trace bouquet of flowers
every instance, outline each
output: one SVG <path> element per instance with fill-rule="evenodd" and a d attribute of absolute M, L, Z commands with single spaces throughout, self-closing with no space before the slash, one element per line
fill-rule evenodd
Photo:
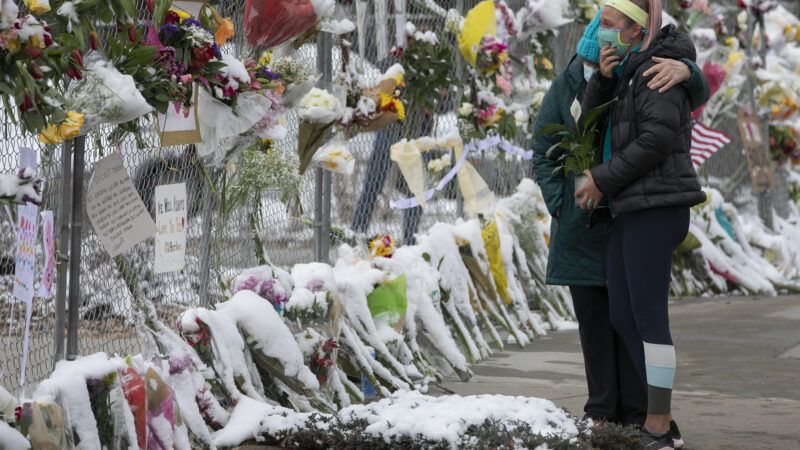
<path fill-rule="evenodd" d="M 293 105 L 302 99 L 314 86 L 319 77 L 312 76 L 307 68 L 295 58 L 287 57 L 283 57 L 272 60 L 268 51 L 262 59 L 263 63 L 261 72 L 267 77 L 273 80 L 278 86 L 277 92 L 281 93 L 284 104 L 288 106 Z"/>
<path fill-rule="evenodd" d="M 292 291 L 291 280 L 288 273 L 284 273 L 283 280 L 283 284 L 276 275 L 276 269 L 268 266 L 263 266 L 245 270 L 234 279 L 231 290 L 234 294 L 240 291 L 247 290 L 254 292 L 271 303 L 279 315 L 283 315 L 284 308 Z"/>
<path fill-rule="evenodd" d="M 152 107 L 148 103 L 137 88 L 134 78 L 129 75 L 124 75 L 109 62 L 102 60 L 98 60 L 92 63 L 88 63 L 82 80 L 71 85 L 65 97 L 66 103 L 71 110 L 79 111 L 84 114 L 86 127 L 91 127 L 104 123 L 115 125 L 131 121 L 152 111 Z"/>
<path fill-rule="evenodd" d="M 476 58 L 476 68 L 485 75 L 492 75 L 498 73 L 503 65 L 508 61 L 508 45 L 493 35 L 487 35 L 482 38 Z"/>
<path fill-rule="evenodd" d="M 419 31 L 410 21 L 407 25 L 408 45 L 403 51 L 399 62 L 405 69 L 404 77 L 406 86 L 402 96 L 408 100 L 411 111 L 418 107 L 429 112 L 435 112 L 439 103 L 446 98 L 448 90 L 453 83 L 449 73 L 452 68 L 453 52 L 449 43 L 441 39 L 432 31 Z"/>
<path fill-rule="evenodd" d="M 299 36 L 316 25 L 318 21 L 332 13 L 335 4 L 334 0 L 246 0 L 244 18 L 245 34 L 247 42 L 250 47 L 274 48 Z"/>
<path fill-rule="evenodd" d="M 770 150 L 773 160 L 780 165 L 790 161 L 794 166 L 800 164 L 800 145 L 797 144 L 800 139 L 800 133 L 794 128 L 789 126 L 769 125 L 769 138 Z"/>
<path fill-rule="evenodd" d="M 298 114 L 301 120 L 299 127 L 299 134 L 298 153 L 300 157 L 300 175 L 304 174 L 314 155 L 324 142 L 334 124 L 340 119 L 344 111 L 343 105 L 340 100 L 325 90 L 314 88 L 300 102 Z"/>
<path fill-rule="evenodd" d="M 341 122 L 347 136 L 351 137 L 362 131 L 366 132 L 377 131 L 386 127 L 391 124 L 405 119 L 405 106 L 400 99 L 401 89 L 405 86 L 403 78 L 406 70 L 398 63 L 390 67 L 375 86 L 367 87 L 364 77 L 351 62 L 348 42 L 341 44 L 343 69 L 340 83 L 346 86 L 347 92 L 346 107 Z"/>
<path fill-rule="evenodd" d="M 41 133 L 40 140 L 46 144 L 55 144 L 78 135 L 83 124 L 83 118 L 81 114 L 67 110 L 63 103 L 63 98 L 58 88 L 63 74 L 73 79 L 81 79 L 83 68 L 83 56 L 73 40 L 65 40 L 57 43 L 47 22 L 38 19 L 33 15 L 19 16 L 19 9 L 13 1 L 4 1 L 0 10 L 0 70 L 3 76 L 0 80 L 0 93 L 11 120 L 18 120 L 25 132 Z M 47 10 L 44 6 L 42 10 L 34 9 L 43 12 Z"/>
<path fill-rule="evenodd" d="M 391 258 L 394 253 L 396 241 L 390 235 L 378 235 L 369 240 L 368 245 L 370 254 L 372 258 L 378 257 Z"/>

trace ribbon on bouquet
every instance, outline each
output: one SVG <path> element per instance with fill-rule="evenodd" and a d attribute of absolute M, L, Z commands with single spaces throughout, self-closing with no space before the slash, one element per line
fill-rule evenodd
<path fill-rule="evenodd" d="M 444 190 L 448 184 L 452 181 L 461 170 L 467 162 L 468 155 L 474 151 L 483 151 L 493 147 L 497 147 L 501 150 L 511 155 L 517 156 L 524 160 L 531 160 L 533 156 L 533 150 L 525 150 L 517 146 L 498 136 L 492 136 L 476 141 L 465 144 L 463 152 L 449 171 L 442 178 L 433 189 L 424 192 L 423 196 L 426 202 L 432 200 L 435 194 Z M 408 209 L 420 206 L 418 199 L 414 196 L 390 202 L 391 209 Z"/>

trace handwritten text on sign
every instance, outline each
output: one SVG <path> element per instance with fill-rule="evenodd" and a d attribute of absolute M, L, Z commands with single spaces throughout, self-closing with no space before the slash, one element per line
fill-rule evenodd
<path fill-rule="evenodd" d="M 38 206 L 28 204 L 18 206 L 18 225 L 17 246 L 15 268 L 14 297 L 19 300 L 30 306 L 34 295 L 34 278 L 36 262 L 36 251 L 35 251 L 37 236 Z"/>
<path fill-rule="evenodd" d="M 93 179 L 89 187 L 86 207 L 88 215 L 94 229 L 107 252 L 114 257 L 128 250 L 138 243 L 154 235 L 156 231 L 155 224 L 138 194 L 118 152 L 114 152 L 107 157 L 97 162 Z"/>
<path fill-rule="evenodd" d="M 157 233 L 155 240 L 155 265 L 154 269 L 156 273 L 163 273 L 183 270 L 185 262 L 187 215 L 187 199 L 185 183 L 157 186 L 155 190 L 156 218 Z"/>

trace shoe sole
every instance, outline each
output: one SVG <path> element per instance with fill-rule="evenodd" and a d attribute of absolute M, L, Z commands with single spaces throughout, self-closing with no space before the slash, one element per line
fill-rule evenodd
<path fill-rule="evenodd" d="M 676 449 L 680 449 L 684 447 L 685 443 L 683 439 L 677 438 L 673 438 L 673 448 Z"/>

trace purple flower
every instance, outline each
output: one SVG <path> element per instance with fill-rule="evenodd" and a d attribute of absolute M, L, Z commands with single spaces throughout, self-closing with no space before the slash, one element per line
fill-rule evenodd
<path fill-rule="evenodd" d="M 276 73 L 272 72 L 265 68 L 262 68 L 258 73 L 258 75 L 262 78 L 274 80 L 280 78 L 280 75 Z"/>
<path fill-rule="evenodd" d="M 212 45 L 212 47 L 213 51 L 216 58 L 221 60 L 222 58 L 222 54 L 220 49 L 218 45 L 216 43 Z"/>
<path fill-rule="evenodd" d="M 187 27 L 191 26 L 195 26 L 199 28 L 204 29 L 204 28 L 200 22 L 193 18 L 187 18 L 189 19 L 185 19 L 182 23 L 183 26 Z"/>
<path fill-rule="evenodd" d="M 166 24 L 161 27 L 159 32 L 162 42 L 171 42 L 179 36 L 181 32 L 177 25 L 171 24 Z"/>
<path fill-rule="evenodd" d="M 323 280 L 318 279 L 314 279 L 309 281 L 307 285 L 307 289 L 313 292 L 320 292 L 325 291 L 325 284 Z"/>
<path fill-rule="evenodd" d="M 188 354 L 181 357 L 169 359 L 169 371 L 170 375 L 179 374 L 183 372 L 188 368 L 193 367 L 193 362 L 190 356 Z"/>

